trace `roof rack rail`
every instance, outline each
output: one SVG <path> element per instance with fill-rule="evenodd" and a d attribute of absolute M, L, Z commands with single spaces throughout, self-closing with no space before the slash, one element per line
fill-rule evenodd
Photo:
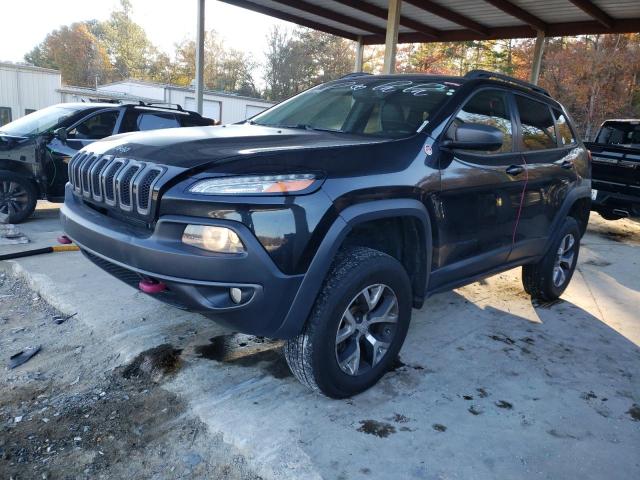
<path fill-rule="evenodd" d="M 353 72 L 348 74 L 347 74 L 340 77 L 339 79 L 344 79 L 357 77 L 364 76 L 369 76 L 373 74 L 366 72 Z"/>
<path fill-rule="evenodd" d="M 469 79 L 496 79 L 507 83 L 511 83 L 531 90 L 542 94 L 546 96 L 551 97 L 550 93 L 547 90 L 532 83 L 511 77 L 507 75 L 495 72 L 477 69 L 478 70 L 472 70 L 465 74 L 464 78 Z"/>
<path fill-rule="evenodd" d="M 145 102 L 141 100 L 139 102 L 139 106 L 154 106 L 157 108 L 162 108 L 172 110 L 184 111 L 184 110 L 181 105 L 176 103 L 162 102 Z M 164 107 L 160 105 L 169 105 Z M 170 106 L 175 106 L 175 108 L 171 108 Z"/>

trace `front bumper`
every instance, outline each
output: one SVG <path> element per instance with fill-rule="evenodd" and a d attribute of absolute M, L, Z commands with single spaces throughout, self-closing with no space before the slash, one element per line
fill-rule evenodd
<path fill-rule="evenodd" d="M 140 280 L 147 278 L 161 281 L 167 285 L 167 291 L 152 295 L 158 299 L 184 309 L 204 314 L 218 322 L 244 333 L 274 337 L 287 336 L 297 333 L 284 328 L 283 324 L 304 275 L 286 275 L 281 272 L 250 230 L 240 222 L 226 220 L 184 216 L 164 216 L 159 219 L 153 232 L 138 229 L 93 210 L 76 197 L 67 186 L 64 206 L 61 210 L 61 221 L 64 231 L 80 248 L 87 257 L 107 272 L 136 288 Z M 189 224 L 218 225 L 233 229 L 244 243 L 247 252 L 240 254 L 219 254 L 208 252 L 183 244 L 181 238 L 185 225 Z M 231 301 L 228 290 L 234 286 L 243 291 L 241 304 L 236 305 Z"/>

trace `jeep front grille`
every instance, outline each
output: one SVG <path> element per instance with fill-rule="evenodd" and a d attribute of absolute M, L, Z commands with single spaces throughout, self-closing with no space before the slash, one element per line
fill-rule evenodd
<path fill-rule="evenodd" d="M 104 204 L 110 207 L 114 207 L 126 212 L 133 212 L 146 217 L 151 212 L 152 192 L 154 187 L 164 172 L 163 168 L 154 164 L 128 159 L 118 158 L 108 155 L 98 155 L 83 152 L 76 155 L 69 164 L 69 180 L 76 194 L 94 203 Z"/>

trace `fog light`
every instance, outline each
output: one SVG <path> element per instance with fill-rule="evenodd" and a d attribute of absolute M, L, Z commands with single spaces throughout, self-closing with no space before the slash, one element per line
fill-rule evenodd
<path fill-rule="evenodd" d="M 242 292 L 240 288 L 235 287 L 230 289 L 230 297 L 232 301 L 236 304 L 240 303 L 242 299 Z"/>
<path fill-rule="evenodd" d="M 233 230 L 223 227 L 216 226 L 188 225 L 185 229 L 182 238 L 183 243 L 213 252 L 224 253 L 239 253 L 245 251 L 244 245 L 238 236 Z"/>

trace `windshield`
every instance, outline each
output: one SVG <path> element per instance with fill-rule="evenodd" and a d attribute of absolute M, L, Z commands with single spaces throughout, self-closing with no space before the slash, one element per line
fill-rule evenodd
<path fill-rule="evenodd" d="M 387 79 L 374 80 L 365 79 L 336 81 L 318 86 L 296 96 L 251 119 L 252 124 L 285 128 L 301 128 L 391 138 L 402 138 L 414 134 L 419 128 L 454 92 L 457 84 L 445 82 L 432 82 L 425 80 L 399 80 L 391 81 Z"/>
<path fill-rule="evenodd" d="M 640 121 L 635 122 L 605 122 L 600 131 L 596 140 L 598 144 L 618 145 L 630 147 L 640 147 Z"/>
<path fill-rule="evenodd" d="M 16 136 L 27 136 L 40 134 L 52 128 L 81 109 L 81 107 L 76 107 L 57 105 L 39 110 L 0 127 L 0 133 Z"/>

